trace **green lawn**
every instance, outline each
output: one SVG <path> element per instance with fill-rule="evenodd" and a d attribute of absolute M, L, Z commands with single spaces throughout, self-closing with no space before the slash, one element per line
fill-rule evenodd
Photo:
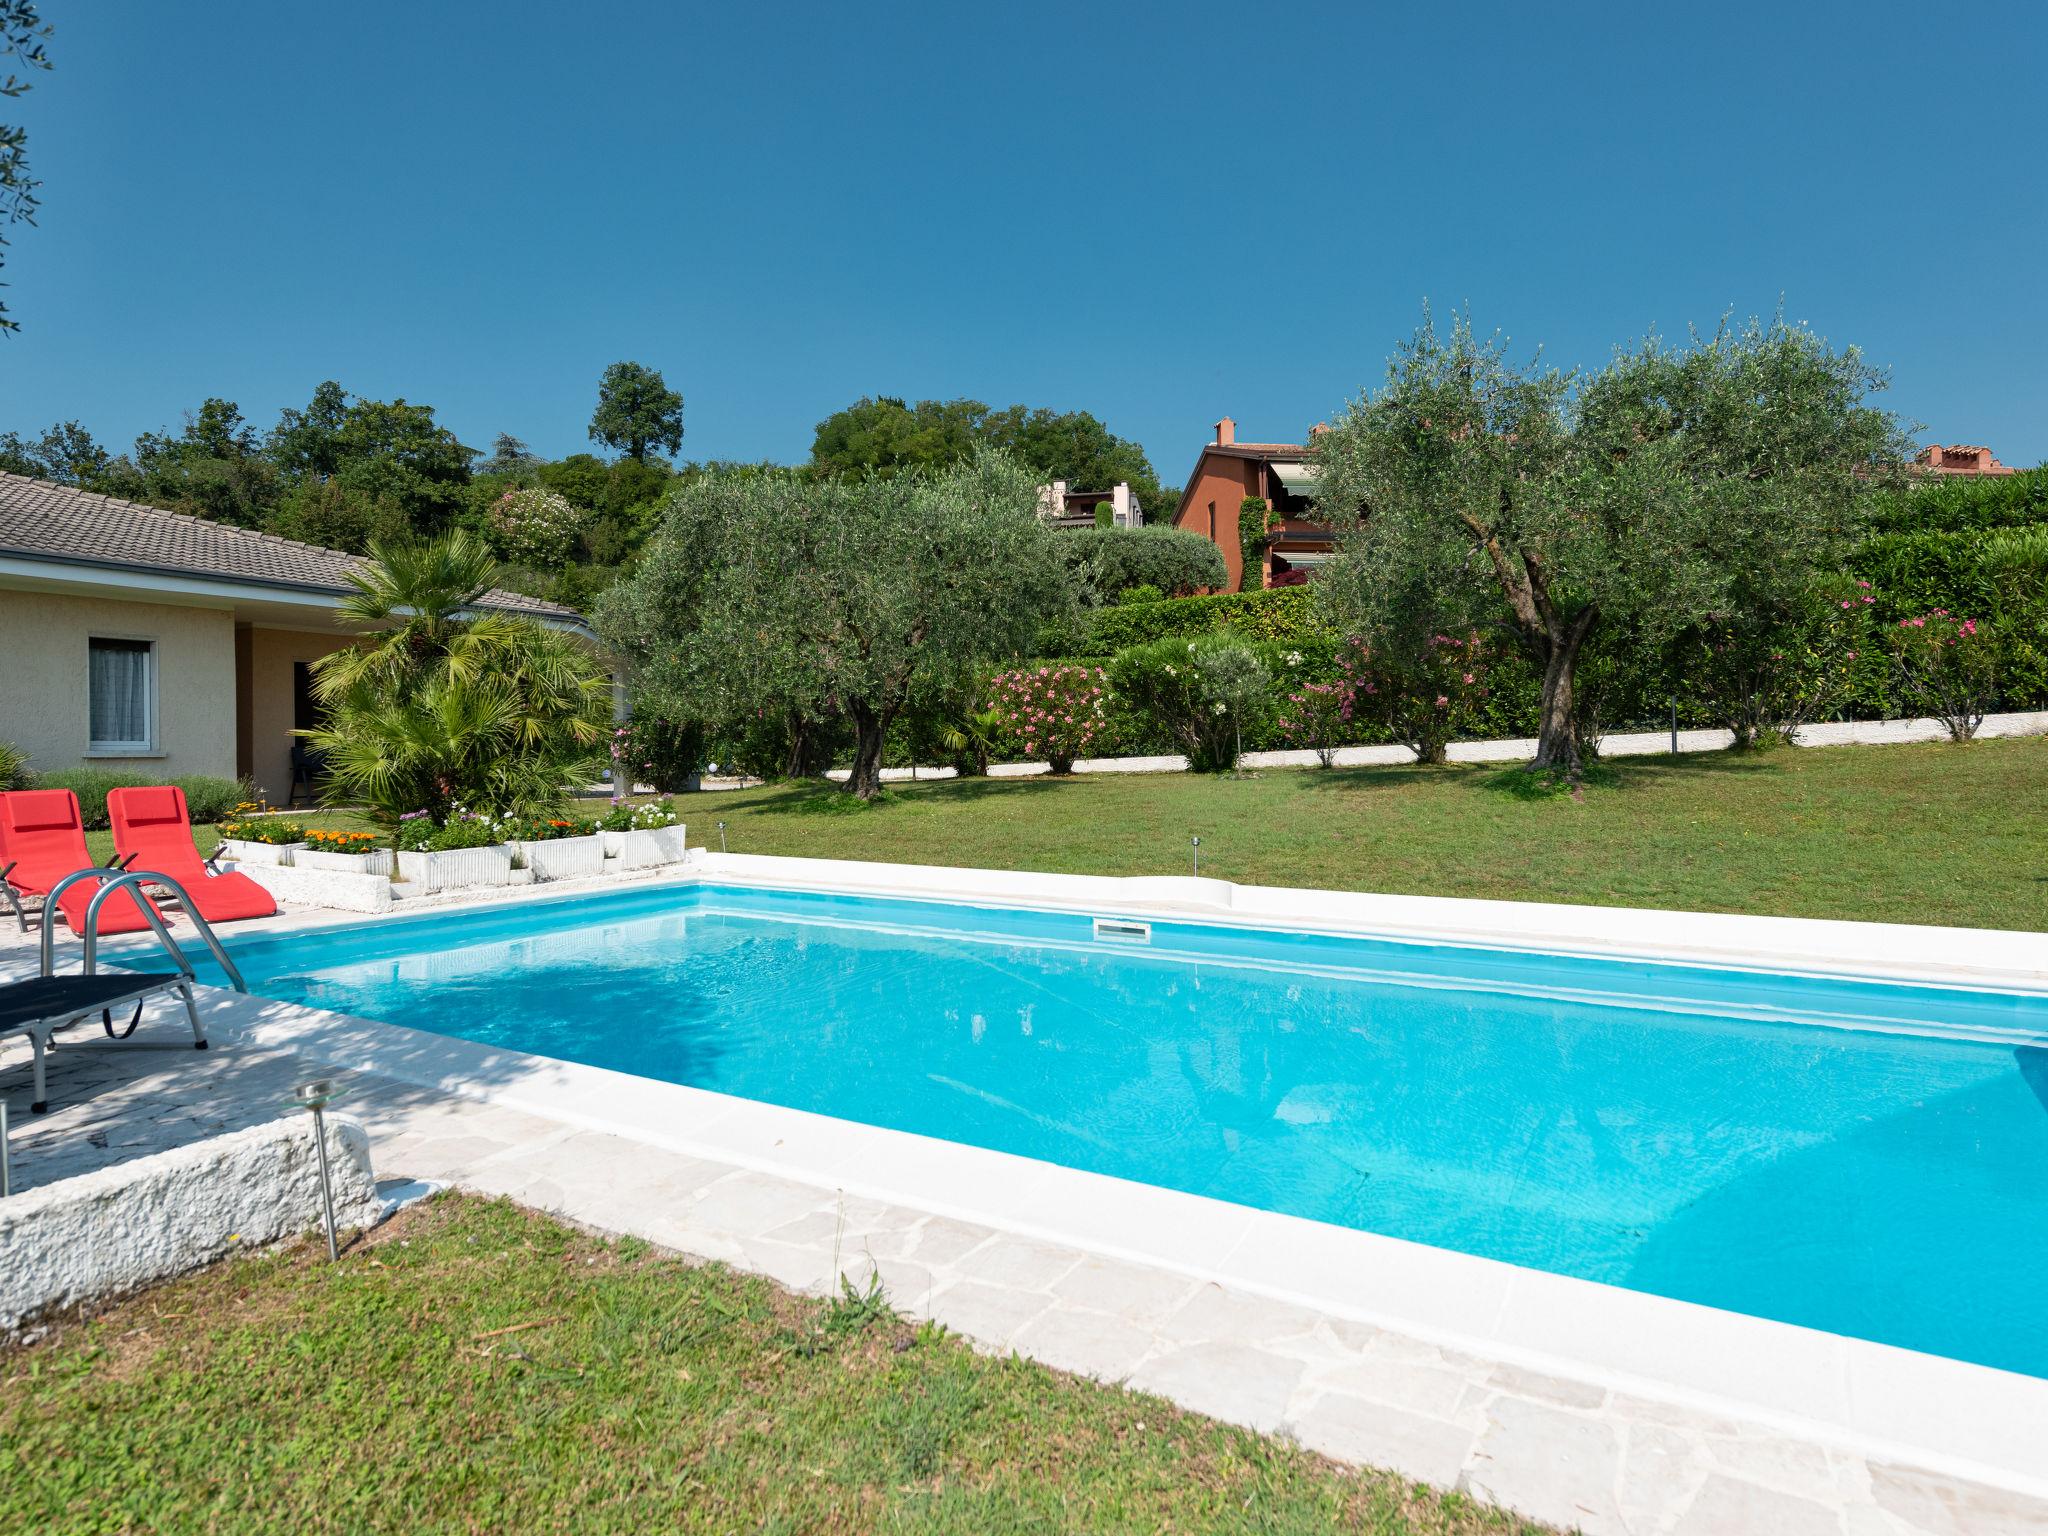
<path fill-rule="evenodd" d="M 1533 1532 L 1539 1528 L 1384 1475 L 1350 1472 L 1295 1448 L 1017 1359 L 985 1359 L 937 1329 L 917 1329 L 876 1306 L 797 1299 L 765 1281 L 662 1257 L 631 1241 L 611 1243 L 506 1204 L 447 1196 L 397 1218 L 330 1268 L 319 1244 L 229 1263 L 130 1300 L 41 1344 L 0 1356 L 0 1530 L 263 1532 L 869 1532 L 1211 1531 L 1428 1533 Z"/>
<path fill-rule="evenodd" d="M 835 790 L 788 785 L 681 797 L 692 844 L 717 848 L 721 819 L 732 851 L 1101 874 L 1184 873 L 1191 869 L 1189 837 L 1200 835 L 1203 873 L 1249 883 L 2038 930 L 2048 930 L 2048 736 L 1972 743 L 1715 753 L 1613 760 L 1578 797 L 1527 798 L 1521 775 L 1486 766 L 1267 771 L 1244 779 L 1168 774 L 945 781 L 894 786 L 880 803 L 863 807 Z M 363 827 L 361 819 L 325 810 L 302 818 L 310 824 Z M 109 833 L 87 834 L 96 858 L 112 853 Z M 202 850 L 216 841 L 209 827 L 198 832 Z"/>
<path fill-rule="evenodd" d="M 864 808 L 835 792 L 784 786 L 684 798 L 692 843 L 717 848 L 720 818 L 732 851 L 1106 874 L 1188 872 L 1191 836 L 1200 835 L 1203 874 L 1261 884 L 2048 930 L 2048 737 L 1971 743 L 1718 753 L 1616 760 L 1577 798 L 1524 799 L 1520 775 L 1482 766 L 1269 771 L 1248 779 L 1165 775 L 951 781 L 893 788 L 883 803 Z"/>

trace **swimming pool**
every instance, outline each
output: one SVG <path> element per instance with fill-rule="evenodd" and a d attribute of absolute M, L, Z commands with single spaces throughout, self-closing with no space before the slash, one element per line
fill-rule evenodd
<path fill-rule="evenodd" d="M 1085 914 L 703 885 L 641 889 L 231 941 L 252 990 L 265 996 L 1032 1158 L 1615 1285 L 2048 1378 L 2048 997 L 1153 920 L 1100 924 Z"/>

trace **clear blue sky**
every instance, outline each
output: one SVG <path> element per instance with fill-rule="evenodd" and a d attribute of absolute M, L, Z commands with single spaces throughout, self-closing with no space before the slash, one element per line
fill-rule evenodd
<path fill-rule="evenodd" d="M 19 230 L 4 276 L 23 334 L 0 343 L 0 429 L 76 417 L 118 448 L 217 393 L 264 426 L 330 376 L 355 393 L 425 401 L 474 445 L 508 429 L 550 455 L 582 449 L 598 373 L 622 356 L 658 366 L 687 397 L 685 457 L 801 459 L 817 420 L 865 392 L 1086 408 L 1145 445 L 1164 479 L 1178 483 L 1216 416 L 1234 414 L 1245 437 L 1291 437 L 1372 382 L 1428 298 L 1566 363 L 1599 362 L 1616 341 L 1777 307 L 1893 369 L 1891 403 L 1935 440 L 1985 442 L 2016 465 L 2048 457 L 2048 7 L 1847 4 L 1552 6 L 785 5 L 261 4 L 46 0 L 55 69 L 17 104 L 46 193 L 40 227 Z"/>

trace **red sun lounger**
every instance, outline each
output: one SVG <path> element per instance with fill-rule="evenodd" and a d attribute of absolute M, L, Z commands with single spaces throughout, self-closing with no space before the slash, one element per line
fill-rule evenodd
<path fill-rule="evenodd" d="M 0 793 L 0 883 L 23 931 L 28 928 L 20 897 L 44 896 L 67 875 L 96 867 L 87 847 L 79 804 L 73 791 L 67 790 L 19 790 Z M 139 893 L 124 889 L 112 895 L 99 911 L 98 930 L 102 935 L 143 931 L 148 924 L 135 899 Z M 98 882 L 81 881 L 69 887 L 59 898 L 58 909 L 73 932 L 83 931 L 86 910 L 96 891 Z"/>
<path fill-rule="evenodd" d="M 108 801 L 116 848 L 123 868 L 160 873 L 178 882 L 202 918 L 211 923 L 272 916 L 278 910 L 274 899 L 261 885 L 240 872 L 213 873 L 200 858 L 193 838 L 185 795 L 177 786 L 117 788 L 109 792 Z"/>

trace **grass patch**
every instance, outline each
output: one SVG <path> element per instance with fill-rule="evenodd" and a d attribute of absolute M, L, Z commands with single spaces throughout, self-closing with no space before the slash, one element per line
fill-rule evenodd
<path fill-rule="evenodd" d="M 717 847 L 716 820 L 725 820 L 732 851 L 1115 875 L 1190 872 L 1190 836 L 1201 836 L 1202 873 L 1253 884 L 2037 930 L 2048 924 L 2048 738 L 1617 759 L 1598 765 L 1573 794 L 1488 765 L 1268 771 L 1254 780 L 1180 774 L 895 783 L 883 802 L 865 808 L 835 790 L 800 784 L 681 798 L 695 844 Z"/>
<path fill-rule="evenodd" d="M 856 1294 L 832 1303 L 796 1298 L 761 1280 L 655 1255 L 642 1243 L 608 1242 L 507 1204 L 451 1195 L 409 1212 L 329 1267 L 317 1245 L 231 1262 L 134 1299 L 0 1360 L 0 1528 L 77 1534 L 146 1530 L 373 1532 L 901 1531 L 988 1533 L 1067 1531 L 1357 1532 L 1443 1536 L 1542 1529 L 1387 1475 L 1349 1471 L 1294 1447 L 1020 1360 L 984 1358 L 934 1327 L 914 1328 Z"/>

